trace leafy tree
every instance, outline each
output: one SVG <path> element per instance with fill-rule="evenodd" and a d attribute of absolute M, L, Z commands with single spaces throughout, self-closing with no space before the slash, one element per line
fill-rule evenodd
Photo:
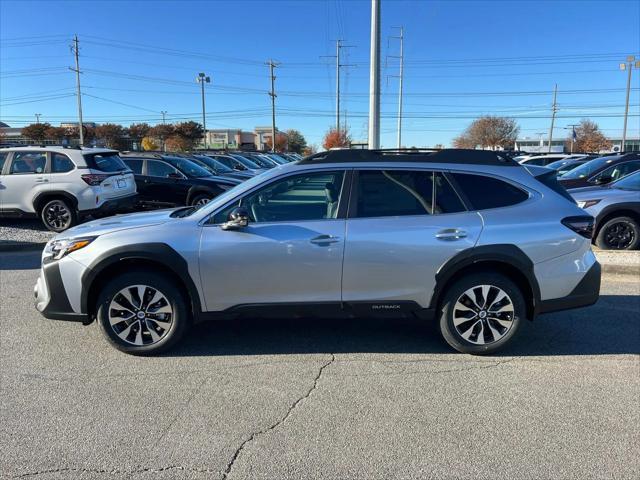
<path fill-rule="evenodd" d="M 599 129 L 598 125 L 594 122 L 588 119 L 583 119 L 575 129 L 576 135 L 576 139 L 573 150 L 579 152 L 597 152 L 611 148 L 611 143 Z M 571 143 L 571 136 L 567 141 Z"/>
<path fill-rule="evenodd" d="M 182 150 L 188 150 L 192 149 L 194 145 L 203 139 L 204 131 L 202 125 L 193 121 L 188 121 L 175 124 L 174 129 L 174 134 L 182 138 L 182 144 L 187 147 Z"/>
<path fill-rule="evenodd" d="M 307 143 L 305 137 L 298 130 L 292 129 L 288 129 L 285 133 L 288 139 L 288 150 L 293 152 L 300 153 L 307 147 Z M 276 146 L 279 144 L 276 140 Z"/>
<path fill-rule="evenodd" d="M 95 135 L 97 139 L 102 140 L 107 147 L 117 149 L 124 149 L 126 144 L 125 141 L 125 130 L 121 125 L 109 123 L 106 123 L 95 127 Z"/>
<path fill-rule="evenodd" d="M 143 150 L 148 151 L 155 151 L 159 149 L 159 147 L 155 142 L 153 138 L 148 136 L 143 138 L 142 139 L 141 143 Z"/>
<path fill-rule="evenodd" d="M 192 149 L 194 142 L 178 134 L 174 134 L 166 138 L 164 144 L 166 150 L 170 151 L 179 152 L 183 152 Z"/>
<path fill-rule="evenodd" d="M 326 134 L 323 140 L 323 147 L 326 151 L 332 148 L 343 147 L 349 147 L 352 140 L 348 130 L 344 129 L 339 129 L 331 128 Z"/>
<path fill-rule="evenodd" d="M 453 140 L 453 143 L 456 148 L 475 148 L 479 146 L 482 148 L 490 148 L 494 149 L 499 147 L 506 148 L 512 147 L 517 138 L 519 132 L 519 128 L 515 120 L 510 118 L 494 116 L 483 116 L 473 121 L 464 132 Z"/>
<path fill-rule="evenodd" d="M 47 138 L 46 131 L 52 126 L 48 123 L 35 123 L 23 127 L 20 134 L 28 139 L 38 142 L 41 142 Z"/>
<path fill-rule="evenodd" d="M 69 129 L 62 127 L 57 127 L 51 126 L 45 131 L 46 139 L 55 141 L 61 143 L 64 139 L 69 137 Z"/>
<path fill-rule="evenodd" d="M 317 152 L 318 148 L 317 149 L 317 145 L 313 144 L 309 144 L 311 145 L 307 145 L 302 152 L 300 152 L 302 155 L 307 156 L 311 155 Z"/>
<path fill-rule="evenodd" d="M 170 136 L 174 134 L 174 126 L 170 124 L 159 124 L 149 129 L 148 136 L 160 139 L 163 142 Z"/>
<path fill-rule="evenodd" d="M 280 133 L 276 133 L 276 151 L 283 152 L 287 150 L 287 135 Z M 272 147 L 271 139 L 270 137 L 268 137 L 265 143 L 267 149 L 271 151 Z"/>
<path fill-rule="evenodd" d="M 149 134 L 151 127 L 146 123 L 139 123 L 135 124 L 131 124 L 128 129 L 129 135 L 132 139 L 136 141 L 140 141 Z"/>

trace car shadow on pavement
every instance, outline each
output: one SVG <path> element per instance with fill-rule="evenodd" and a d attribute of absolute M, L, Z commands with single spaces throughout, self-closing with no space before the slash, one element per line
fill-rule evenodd
<path fill-rule="evenodd" d="M 171 356 L 209 356 L 298 354 L 321 353 L 365 353 L 432 354 L 453 352 L 441 338 L 435 321 L 427 322 L 416 319 L 364 319 L 242 319 L 213 321 L 196 325 L 177 347 L 166 355 Z M 533 322 L 526 321 L 512 344 L 494 356 L 530 356 L 640 354 L 640 296 L 622 296 L 603 295 L 596 305 L 583 309 L 542 315 Z"/>
<path fill-rule="evenodd" d="M 30 250 L 26 248 L 22 251 L 14 251 L 8 252 L 2 251 L 2 243 L 0 240 L 0 271 L 7 270 L 36 270 L 40 269 L 41 263 L 41 250 L 39 251 Z"/>

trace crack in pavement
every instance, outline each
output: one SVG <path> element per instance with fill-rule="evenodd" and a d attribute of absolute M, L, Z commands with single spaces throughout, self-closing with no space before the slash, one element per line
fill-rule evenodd
<path fill-rule="evenodd" d="M 169 465 L 169 466 L 153 468 L 151 467 L 144 467 L 129 469 L 121 469 L 117 468 L 105 469 L 70 467 L 61 467 L 53 469 L 49 469 L 24 473 L 13 476 L 13 478 L 24 478 L 42 475 L 60 473 L 74 473 L 79 474 L 88 473 L 114 475 L 145 473 L 159 473 L 173 470 L 186 471 L 197 473 L 219 473 L 219 471 L 205 468 L 187 467 L 179 465 Z"/>
<path fill-rule="evenodd" d="M 222 480 L 226 480 L 231 473 L 235 464 L 245 447 L 259 436 L 274 430 L 280 425 L 284 423 L 292 414 L 295 409 L 316 390 L 320 379 L 325 369 L 335 362 L 335 354 L 332 353 L 330 360 L 322 365 L 319 370 L 310 389 L 306 393 L 291 404 L 286 413 L 282 418 L 268 427 L 253 433 L 241 443 L 234 453 L 225 470 L 222 476 Z"/>

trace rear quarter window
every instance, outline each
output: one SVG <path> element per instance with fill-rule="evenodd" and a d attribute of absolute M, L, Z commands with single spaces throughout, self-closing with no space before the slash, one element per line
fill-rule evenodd
<path fill-rule="evenodd" d="M 129 169 L 117 153 L 105 152 L 107 153 L 85 154 L 84 157 L 89 168 L 109 173 L 112 172 L 117 172 Z"/>
<path fill-rule="evenodd" d="M 529 194 L 521 189 L 514 186 L 507 182 L 495 178 L 482 175 L 455 173 L 451 173 L 454 179 L 461 192 L 469 202 L 472 210 L 481 210 L 511 206 L 522 202 L 529 198 Z"/>

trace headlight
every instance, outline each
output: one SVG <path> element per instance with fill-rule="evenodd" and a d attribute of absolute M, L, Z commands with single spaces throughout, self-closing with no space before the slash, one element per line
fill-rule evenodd
<path fill-rule="evenodd" d="M 96 237 L 82 237 L 82 238 L 55 240 L 50 243 L 46 249 L 46 253 L 50 253 L 53 259 L 56 260 L 60 259 L 72 252 L 82 249 L 91 243 Z"/>
<path fill-rule="evenodd" d="M 602 200 L 600 199 L 593 199 L 595 200 L 578 201 L 577 203 L 580 208 L 584 209 L 588 208 L 597 204 Z"/>

